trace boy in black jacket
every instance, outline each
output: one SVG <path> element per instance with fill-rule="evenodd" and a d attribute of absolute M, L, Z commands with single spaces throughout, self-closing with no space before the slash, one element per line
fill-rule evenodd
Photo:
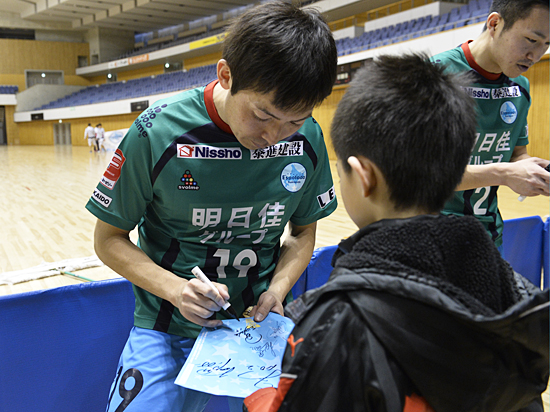
<path fill-rule="evenodd" d="M 464 90 L 465 81 L 428 62 L 426 56 L 410 55 L 401 57 L 381 56 L 357 74 L 339 105 L 333 121 L 331 136 L 337 156 L 342 195 L 347 211 L 360 230 L 340 244 L 334 258 L 335 269 L 326 285 L 306 293 L 286 308 L 286 312 L 296 323 L 287 345 L 278 389 L 262 389 L 244 400 L 249 412 L 266 411 L 389 411 L 486 412 L 543 411 L 540 394 L 547 388 L 549 370 L 548 291 L 540 291 L 513 270 L 502 258 L 481 224 L 473 217 L 447 217 L 438 213 L 460 181 L 474 143 L 476 122 L 473 103 Z"/>

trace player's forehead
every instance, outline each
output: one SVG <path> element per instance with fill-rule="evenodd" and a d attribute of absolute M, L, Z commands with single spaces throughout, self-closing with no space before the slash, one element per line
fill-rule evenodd
<path fill-rule="evenodd" d="M 549 9 L 541 6 L 534 6 L 528 15 L 522 19 L 518 19 L 513 25 L 512 29 L 527 31 L 531 34 L 542 39 L 548 39 L 550 30 Z"/>
<path fill-rule="evenodd" d="M 302 121 L 312 116 L 313 107 L 307 107 L 305 106 L 287 109 L 278 107 L 275 103 L 276 96 L 274 92 L 265 93 L 251 92 L 250 100 L 253 107 L 269 116 L 278 120 L 282 120 L 296 122 Z"/>

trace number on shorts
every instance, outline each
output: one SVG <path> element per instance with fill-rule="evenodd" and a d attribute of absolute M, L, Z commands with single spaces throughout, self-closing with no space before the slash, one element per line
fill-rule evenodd
<path fill-rule="evenodd" d="M 123 412 L 138 394 L 141 390 L 143 386 L 143 375 L 138 369 L 132 368 L 126 371 L 122 376 L 119 386 L 119 393 L 123 400 L 119 405 L 115 411 L 116 412 Z M 126 383 L 129 378 L 134 378 L 134 386 L 130 389 L 126 389 Z M 119 370 L 118 375 L 115 382 L 114 389 L 116 388 L 118 380 L 119 379 L 121 370 Z M 110 408 L 108 406 L 107 410 Z M 111 400 L 110 398 L 109 404 Z"/>

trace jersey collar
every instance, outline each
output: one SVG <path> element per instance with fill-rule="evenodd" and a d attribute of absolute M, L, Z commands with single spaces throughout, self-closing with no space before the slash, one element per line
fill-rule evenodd
<path fill-rule="evenodd" d="M 210 83 L 205 87 L 204 94 L 204 99 L 206 108 L 209 116 L 212 120 L 216 126 L 217 126 L 226 133 L 233 134 L 230 126 L 221 119 L 215 106 L 213 96 L 214 86 L 220 81 L 216 80 Z"/>
<path fill-rule="evenodd" d="M 474 40 L 470 40 L 460 45 L 463 51 L 466 59 L 471 68 L 472 68 L 484 77 L 489 80 L 496 80 L 500 77 L 502 73 L 491 73 L 487 71 L 480 67 L 474 59 L 468 44 Z"/>

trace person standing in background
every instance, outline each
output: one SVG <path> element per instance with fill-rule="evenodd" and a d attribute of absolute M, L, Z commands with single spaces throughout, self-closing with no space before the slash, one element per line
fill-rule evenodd
<path fill-rule="evenodd" d="M 95 133 L 96 143 L 98 151 L 105 151 L 104 145 L 105 135 L 105 131 L 100 122 L 94 129 Z"/>
<path fill-rule="evenodd" d="M 528 136 L 527 114 L 531 103 L 528 80 L 521 75 L 542 58 L 549 46 L 549 0 L 494 0 L 484 30 L 474 41 L 469 41 L 454 49 L 433 56 L 432 61 L 446 66 L 449 72 L 469 72 L 473 79 L 467 90 L 477 103 L 477 119 L 476 142 L 463 178 L 452 198 L 443 209 L 443 214 L 472 215 L 481 221 L 497 246 L 501 249 L 502 241 L 503 220 L 498 209 L 497 192 L 499 185 L 504 185 L 523 196 L 549 195 L 550 173 L 544 169 L 549 164 L 548 160 L 529 156 L 527 152 Z M 539 121 L 549 121 L 545 118 Z"/>
<path fill-rule="evenodd" d="M 91 126 L 91 123 L 88 123 L 88 125 L 85 130 L 84 133 L 84 139 L 88 139 L 88 145 L 90 148 L 90 154 L 92 151 L 92 145 L 93 147 L 93 152 L 97 151 L 96 140 L 96 136 L 94 127 Z"/>

